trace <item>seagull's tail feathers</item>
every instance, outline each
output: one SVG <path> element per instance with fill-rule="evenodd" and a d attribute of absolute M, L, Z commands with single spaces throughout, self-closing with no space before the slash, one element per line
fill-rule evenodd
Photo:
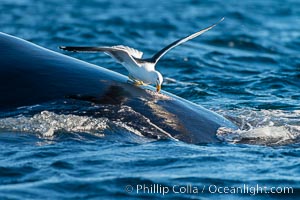
<path fill-rule="evenodd" d="M 88 47 L 80 46 L 82 47 L 78 46 L 60 46 L 59 48 L 66 51 L 79 52 L 102 52 L 107 51 L 107 47 Z"/>

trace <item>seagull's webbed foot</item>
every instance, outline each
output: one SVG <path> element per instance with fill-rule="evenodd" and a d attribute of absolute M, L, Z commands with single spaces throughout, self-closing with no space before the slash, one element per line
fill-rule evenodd
<path fill-rule="evenodd" d="M 133 76 L 130 75 L 128 76 L 130 80 L 128 80 L 128 83 L 133 83 L 133 85 L 138 86 L 145 85 L 143 82 L 143 81 L 138 80 L 133 77 Z"/>
<path fill-rule="evenodd" d="M 142 82 L 144 81 L 136 81 L 138 80 L 134 81 L 134 85 L 137 86 L 139 86 L 146 85 Z"/>

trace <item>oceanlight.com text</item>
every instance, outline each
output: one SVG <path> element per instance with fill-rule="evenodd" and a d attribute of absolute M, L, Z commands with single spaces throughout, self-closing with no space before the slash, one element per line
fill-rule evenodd
<path fill-rule="evenodd" d="M 134 193 L 138 195 L 141 194 L 159 194 L 163 195 L 174 194 L 194 194 L 192 195 L 199 194 L 244 194 L 253 196 L 257 194 L 293 194 L 293 188 L 288 186 L 262 186 L 258 184 L 252 185 L 244 184 L 240 186 L 222 186 L 213 184 L 209 185 L 201 185 L 203 186 L 188 184 L 185 185 L 175 184 L 171 186 L 167 186 L 162 184 L 137 184 L 135 185 L 126 185 L 124 190 L 128 193 Z"/>

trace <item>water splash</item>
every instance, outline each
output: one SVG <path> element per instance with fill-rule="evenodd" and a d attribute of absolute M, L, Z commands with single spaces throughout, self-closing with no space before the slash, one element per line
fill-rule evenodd
<path fill-rule="evenodd" d="M 160 129 L 152 124 L 148 119 L 132 110 L 130 107 L 122 107 L 117 110 L 115 118 L 110 118 L 101 114 L 97 116 L 91 115 L 91 116 L 72 114 L 60 114 L 50 111 L 42 111 L 31 116 L 19 115 L 0 119 L 0 130 L 15 132 L 25 132 L 38 134 L 46 138 L 53 137 L 58 133 L 62 132 L 67 133 L 87 133 L 99 137 L 104 137 L 113 132 L 114 138 L 122 138 L 126 140 L 133 135 L 140 138 L 150 138 L 154 129 L 156 133 Z M 275 110 L 222 110 L 218 112 L 238 125 L 239 129 L 235 130 L 223 127 L 219 128 L 216 135 L 222 141 L 233 143 L 241 143 L 267 145 L 280 145 L 296 143 L 300 141 L 300 110 L 291 111 Z M 131 122 L 133 118 L 139 118 L 139 123 L 134 126 Z M 129 119 L 125 118 L 129 115 Z"/>
<path fill-rule="evenodd" d="M 106 118 L 94 118 L 86 116 L 79 116 L 71 114 L 66 115 L 64 114 L 57 114 L 53 112 L 46 111 L 42 111 L 42 112 L 31 117 L 21 115 L 16 117 L 11 117 L 0 119 L 0 129 L 11 131 L 24 132 L 38 133 L 45 137 L 51 137 L 57 132 L 63 131 L 66 132 L 85 132 L 92 133 L 101 137 L 104 130 L 109 127 L 108 122 L 109 120 Z"/>
<path fill-rule="evenodd" d="M 222 127 L 217 130 L 217 136 L 220 140 L 233 143 L 245 143 L 267 145 L 281 145 L 294 143 L 299 142 L 300 138 L 300 110 L 291 111 L 275 110 L 234 110 L 232 111 L 220 111 L 220 113 L 233 121 L 239 126 L 239 130 L 234 130 Z"/>
<path fill-rule="evenodd" d="M 75 109 L 71 113 L 65 114 L 59 112 L 44 110 L 31 115 L 29 114 L 25 115 L 22 113 L 18 115 L 0 118 L 0 131 L 13 132 L 21 132 L 37 134 L 42 137 L 49 138 L 53 137 L 58 133 L 85 133 L 100 137 L 109 138 L 115 140 L 130 141 L 135 142 L 152 141 L 152 139 L 163 139 L 172 138 L 169 134 L 154 124 L 147 118 L 134 110 L 130 107 L 126 106 L 111 106 L 105 105 L 103 106 L 97 106 L 85 107 L 85 110 L 81 111 Z M 48 104 L 39 106 L 38 110 L 45 108 Z M 28 107 L 21 108 L 27 111 Z M 89 109 L 89 112 L 84 111 Z"/>

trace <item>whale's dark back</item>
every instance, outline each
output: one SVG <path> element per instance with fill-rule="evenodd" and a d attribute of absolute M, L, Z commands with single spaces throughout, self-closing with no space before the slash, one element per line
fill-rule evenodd
<path fill-rule="evenodd" d="M 105 82 L 98 84 L 100 80 L 115 80 L 119 82 L 124 82 L 125 78 L 103 68 L 93 66 L 88 64 L 48 50 L 33 44 L 17 38 L 3 34 L 0 34 L 0 66 L 0 79 L 2 84 L 0 86 L 1 95 L 0 102 L 0 108 L 15 106 L 21 106 L 29 104 L 33 104 L 62 97 L 76 94 L 101 96 L 108 86 Z"/>
<path fill-rule="evenodd" d="M 103 68 L 48 50 L 18 38 L 0 33 L 0 109 L 15 108 L 21 106 L 32 105 L 49 101 L 68 98 L 89 101 L 99 104 L 124 105 L 131 107 L 133 110 L 148 118 L 158 128 L 150 134 L 151 137 L 160 136 L 170 137 L 168 135 L 180 140 L 191 143 L 198 143 L 217 142 L 216 134 L 216 130 L 221 126 L 236 128 L 231 122 L 222 117 L 195 104 L 163 91 L 163 95 L 158 95 L 153 92 L 148 91 L 153 87 L 140 88 L 127 83 L 127 78 L 122 75 Z M 132 119 L 133 122 L 138 119 Z M 150 136 L 147 132 L 146 136 Z"/>

